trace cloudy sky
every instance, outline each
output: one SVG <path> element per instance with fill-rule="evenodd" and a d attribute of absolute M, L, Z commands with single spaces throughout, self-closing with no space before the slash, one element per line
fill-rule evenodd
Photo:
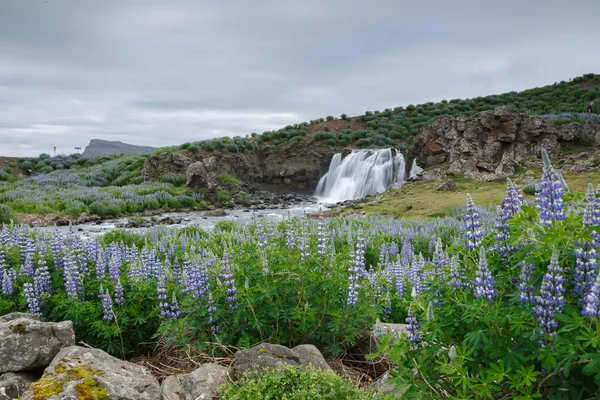
<path fill-rule="evenodd" d="M 369 110 L 458 97 L 463 98 L 534 87 L 600 70 L 600 1 L 508 0 L 498 1 L 306 0 L 300 1 L 268 0 L 0 0 L 0 155 L 34 156 L 58 146 L 58 153 L 71 153 L 77 145 L 84 148 L 92 137 L 153 146 L 171 145 L 214 137 L 250 134 L 329 115 L 357 115 Z"/>

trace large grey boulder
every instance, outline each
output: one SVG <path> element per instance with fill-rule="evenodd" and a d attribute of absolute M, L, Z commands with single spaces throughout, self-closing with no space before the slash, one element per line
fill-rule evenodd
<path fill-rule="evenodd" d="M 292 348 L 291 350 L 297 353 L 300 359 L 299 363 L 303 366 L 308 366 L 316 369 L 320 369 L 324 371 L 331 371 L 332 369 L 325 359 L 320 351 L 314 345 L 308 344 L 304 344 Z"/>
<path fill-rule="evenodd" d="M 19 397 L 40 377 L 33 374 L 24 372 L 16 373 L 8 372 L 0 376 L 0 400 L 11 400 Z"/>
<path fill-rule="evenodd" d="M 205 189 L 209 192 L 214 192 L 219 185 L 218 175 L 220 172 L 217 167 L 217 162 L 216 157 L 212 156 L 211 157 L 207 157 L 202 160 L 189 165 L 186 172 L 186 186 L 192 188 L 201 189 Z"/>
<path fill-rule="evenodd" d="M 218 364 L 208 363 L 202 366 L 191 373 L 183 375 L 176 375 L 167 377 L 163 382 L 161 386 L 162 400 L 197 400 L 204 399 L 208 400 L 218 398 L 217 390 L 221 386 L 229 382 L 228 372 L 228 368 Z"/>
<path fill-rule="evenodd" d="M 41 379 L 33 384 L 30 389 L 22 396 L 22 400 L 33 400 L 40 397 L 41 393 L 52 395 L 47 399 L 54 400 L 67 400 L 82 398 L 116 399 L 123 400 L 155 400 L 160 399 L 160 386 L 147 368 L 115 358 L 101 350 L 72 346 L 60 351 L 46 370 Z"/>
<path fill-rule="evenodd" d="M 0 373 L 9 372 L 15 372 L 43 368 L 49 365 L 59 351 L 66 347 L 74 345 L 75 337 L 71 321 L 65 321 L 57 323 L 51 322 L 41 322 L 37 316 L 29 314 L 14 313 L 0 317 Z"/>
<path fill-rule="evenodd" d="M 240 350 L 235 354 L 234 367 L 236 377 L 239 378 L 246 374 L 261 373 L 270 370 L 279 370 L 287 366 L 300 366 L 300 357 L 296 352 L 284 346 L 275 344 L 263 343 L 247 350 Z"/>

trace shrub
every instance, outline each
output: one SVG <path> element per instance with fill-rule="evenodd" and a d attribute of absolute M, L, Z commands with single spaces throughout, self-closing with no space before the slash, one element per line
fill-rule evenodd
<path fill-rule="evenodd" d="M 4 170 L 0 169 L 0 181 L 7 181 L 9 179 L 10 175 L 6 172 Z"/>
<path fill-rule="evenodd" d="M 222 203 L 228 202 L 231 198 L 230 194 L 226 191 L 219 191 L 217 195 L 216 200 L 217 202 Z"/>
<path fill-rule="evenodd" d="M 349 382 L 344 380 L 333 372 L 287 366 L 281 370 L 258 374 L 253 374 L 236 382 L 227 385 L 221 388 L 220 399 L 225 400 L 285 399 L 292 400 L 306 400 L 313 399 L 336 400 L 348 399 L 365 400 L 374 398 L 373 396 L 355 387 Z"/>
<path fill-rule="evenodd" d="M 16 221 L 16 217 L 9 206 L 0 203 L 0 223 L 3 224 L 7 224 L 11 222 L 12 221 Z"/>
<path fill-rule="evenodd" d="M 343 120 L 346 120 L 347 119 L 347 115 L 345 114 L 341 114 L 340 118 Z"/>
<path fill-rule="evenodd" d="M 172 185 L 177 187 L 181 186 L 185 186 L 186 182 L 187 179 L 185 174 L 179 173 L 172 173 L 161 177 L 161 181 L 164 182 L 172 184 Z"/>
<path fill-rule="evenodd" d="M 335 118 L 332 116 L 327 116 L 326 119 L 328 121 L 333 121 Z"/>
<path fill-rule="evenodd" d="M 219 182 L 223 184 L 230 183 L 228 184 L 238 185 L 242 183 L 242 181 L 236 177 L 232 175 L 225 173 L 221 173 L 218 177 Z"/>

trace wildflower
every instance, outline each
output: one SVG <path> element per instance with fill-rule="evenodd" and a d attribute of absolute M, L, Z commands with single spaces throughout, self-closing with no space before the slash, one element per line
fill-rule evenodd
<path fill-rule="evenodd" d="M 594 282 L 596 275 L 596 270 L 598 266 L 598 254 L 592 244 L 585 241 L 582 243 L 577 240 L 575 253 L 576 265 L 573 274 L 573 296 L 579 296 L 583 298 L 588 294 Z"/>
<path fill-rule="evenodd" d="M 106 289 L 105 293 L 102 300 L 103 300 L 103 310 L 104 314 L 103 316 L 103 320 L 107 321 L 111 321 L 114 319 L 114 315 L 112 307 L 112 300 L 110 295 L 108 291 L 108 289 Z"/>
<path fill-rule="evenodd" d="M 475 248 L 480 246 L 484 233 L 482 226 L 481 216 L 478 211 L 470 195 L 471 194 L 467 194 L 467 201 L 464 219 L 465 238 L 467 239 L 466 247 L 470 249 Z"/>
<path fill-rule="evenodd" d="M 457 358 L 457 353 L 456 348 L 453 344 L 449 349 L 448 354 L 449 359 L 453 361 L 454 360 Z"/>
<path fill-rule="evenodd" d="M 170 307 L 169 315 L 172 319 L 177 320 L 180 316 L 181 314 L 179 306 L 175 293 L 173 293 L 172 296 Z"/>
<path fill-rule="evenodd" d="M 408 323 L 408 327 L 406 329 L 407 333 L 407 337 L 410 343 L 413 350 L 417 348 L 419 343 L 422 341 L 422 338 L 418 331 L 420 327 L 417 319 L 412 309 L 413 308 L 409 308 L 408 312 L 408 316 L 405 321 Z"/>
<path fill-rule="evenodd" d="M 115 287 L 115 296 L 114 303 L 118 305 L 123 305 L 124 303 L 124 289 L 121 283 L 120 279 L 119 279 Z"/>
<path fill-rule="evenodd" d="M 382 337 L 386 335 L 387 333 L 380 320 L 378 319 L 376 319 L 374 333 L 373 331 L 373 336 L 376 338 Z"/>
<path fill-rule="evenodd" d="M 540 223 L 547 226 L 551 226 L 553 221 L 558 220 L 563 220 L 566 218 L 565 205 L 562 199 L 564 192 L 564 186 L 562 182 L 561 175 L 554 170 L 552 166 L 546 151 L 542 148 L 542 157 L 544 161 L 544 168 L 540 185 L 535 201 L 540 212 Z"/>
<path fill-rule="evenodd" d="M 2 294 L 7 296 L 11 296 L 13 292 L 13 289 L 12 280 L 9 275 L 6 269 L 3 273 L 2 284 Z"/>
<path fill-rule="evenodd" d="M 25 297 L 29 312 L 36 315 L 41 316 L 40 302 L 37 294 L 36 294 L 32 283 L 26 282 L 23 286 L 24 297 Z"/>
<path fill-rule="evenodd" d="M 556 334 L 556 330 L 558 327 L 558 323 L 554 318 L 554 313 L 562 312 L 565 302 L 563 298 L 563 294 L 565 290 L 563 286 L 564 280 L 562 273 L 563 271 L 559 264 L 558 256 L 558 252 L 554 249 L 547 272 L 544 276 L 540 293 L 535 299 L 535 306 L 533 310 L 534 314 L 537 315 L 538 322 L 540 329 L 540 347 L 546 347 L 547 343 L 547 337 L 553 338 Z"/>
<path fill-rule="evenodd" d="M 434 316 L 433 303 L 431 302 L 428 304 L 426 316 L 428 322 L 433 322 L 434 320 Z"/>
<path fill-rule="evenodd" d="M 208 306 L 207 310 L 209 315 L 209 322 L 211 331 L 215 336 L 220 330 L 220 328 L 218 324 L 218 319 L 214 315 L 217 309 L 216 309 L 213 298 L 212 293 L 209 293 L 208 298 Z"/>
<path fill-rule="evenodd" d="M 533 279 L 534 265 L 531 263 L 521 262 L 521 271 L 519 277 L 518 289 L 520 293 L 518 300 L 526 305 L 534 304 L 535 299 L 533 294 L 534 288 L 530 281 Z"/>
<path fill-rule="evenodd" d="M 383 311 L 384 318 L 389 319 L 391 315 L 392 308 L 392 304 L 390 295 L 389 291 L 387 291 L 385 301 L 385 305 Z"/>
<path fill-rule="evenodd" d="M 492 276 L 488 266 L 485 249 L 482 246 L 480 249 L 480 259 L 476 273 L 476 277 L 474 281 L 474 297 L 480 297 L 486 299 L 491 303 L 493 299 L 497 294 L 495 287 L 494 289 L 495 281 Z"/>
<path fill-rule="evenodd" d="M 592 318 L 596 317 L 600 317 L 600 275 L 598 275 L 595 280 L 588 294 L 584 298 L 585 302 L 584 307 L 582 314 Z"/>
<path fill-rule="evenodd" d="M 463 284 L 463 283 L 460 277 L 458 267 L 459 267 L 457 255 L 453 255 L 450 262 L 450 275 L 451 279 L 448 281 L 448 285 L 453 288 L 453 292 L 455 293 Z"/>
<path fill-rule="evenodd" d="M 436 242 L 432 260 L 434 267 L 434 278 L 437 279 L 441 278 L 443 273 L 443 269 L 447 264 L 446 257 L 444 253 L 443 246 L 441 238 L 438 238 Z"/>
<path fill-rule="evenodd" d="M 229 254 L 225 248 L 222 260 L 219 276 L 222 279 L 225 286 L 227 295 L 226 302 L 230 310 L 233 311 L 237 308 L 237 292 L 235 284 L 234 276 L 231 270 L 229 258 Z"/>

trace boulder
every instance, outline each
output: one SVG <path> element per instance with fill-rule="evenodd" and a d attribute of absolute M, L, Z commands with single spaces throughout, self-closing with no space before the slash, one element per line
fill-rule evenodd
<path fill-rule="evenodd" d="M 296 352 L 284 346 L 275 344 L 264 343 L 246 350 L 240 350 L 235 354 L 234 369 L 236 377 L 239 378 L 247 374 L 260 373 L 266 370 L 277 370 L 287 366 L 300 366 L 300 357 Z"/>
<path fill-rule="evenodd" d="M 229 382 L 228 372 L 228 368 L 214 363 L 207 363 L 189 374 L 169 376 L 163 381 L 161 386 L 162 400 L 190 400 L 205 399 L 210 400 L 218 397 L 217 389 L 221 386 Z"/>
<path fill-rule="evenodd" d="M 193 160 L 180 153 L 174 152 L 166 152 L 147 158 L 144 163 L 144 167 L 141 173 L 142 178 L 145 180 L 157 179 L 164 175 L 175 173 L 185 174 L 189 165 L 193 163 Z"/>
<path fill-rule="evenodd" d="M 408 325 L 404 324 L 380 323 L 380 328 L 384 331 L 376 333 L 376 326 L 374 326 L 372 330 L 367 332 L 355 345 L 346 351 L 347 359 L 353 359 L 361 363 L 370 362 L 372 370 L 379 374 L 383 374 L 391 368 L 391 364 L 384 358 L 375 359 L 370 361 L 366 360 L 365 356 L 376 352 L 379 341 L 377 334 L 385 334 L 400 335 L 404 334 Z"/>
<path fill-rule="evenodd" d="M 508 106 L 501 106 L 492 111 L 481 112 L 472 117 L 463 116 L 455 117 L 445 115 L 437 118 L 430 126 L 424 127 L 414 139 L 412 156 L 416 158 L 418 165 L 427 168 L 439 166 L 451 173 L 464 173 L 466 177 L 483 180 L 501 179 L 514 172 L 520 161 L 530 156 L 538 154 L 542 147 L 551 155 L 557 155 L 560 151 L 559 134 L 557 129 L 544 119 L 523 114 Z M 428 179 L 426 173 L 423 179 Z"/>
<path fill-rule="evenodd" d="M 14 372 L 45 368 L 64 347 L 72 346 L 75 342 L 75 336 L 71 321 L 65 321 L 57 323 L 51 322 L 41 322 L 38 317 L 30 314 L 15 313 L 3 316 L 0 320 L 0 373 L 9 372 Z"/>
<path fill-rule="evenodd" d="M 34 382 L 40 377 L 30 373 L 14 373 L 8 372 L 0 376 L 0 400 L 11 400 L 20 397 L 31 385 Z"/>
<path fill-rule="evenodd" d="M 438 186 L 436 190 L 439 191 L 452 191 L 457 189 L 457 186 L 455 182 L 451 180 L 447 180 Z"/>
<path fill-rule="evenodd" d="M 23 394 L 22 400 L 31 400 L 48 397 L 54 400 L 62 400 L 82 398 L 88 399 L 153 400 L 160 399 L 160 386 L 147 368 L 115 358 L 101 350 L 72 346 L 60 351 L 46 370 L 41 379 L 32 384 L 31 388 Z"/>
<path fill-rule="evenodd" d="M 223 217 L 228 215 L 227 212 L 222 209 L 213 209 L 215 210 L 210 210 L 205 212 L 204 215 L 206 217 Z"/>
<path fill-rule="evenodd" d="M 312 368 L 319 369 L 326 371 L 330 371 L 332 369 L 327 362 L 321 353 L 314 345 L 308 344 L 304 344 L 292 348 L 291 350 L 297 353 L 300 360 L 299 363 L 303 366 L 311 366 Z"/>
<path fill-rule="evenodd" d="M 401 388 L 389 382 L 392 377 L 388 371 L 380 377 L 375 381 L 374 381 L 365 388 L 367 391 L 385 395 L 397 398 L 404 398 L 404 394 L 408 387 Z"/>
<path fill-rule="evenodd" d="M 217 170 L 216 157 L 207 157 L 202 161 L 196 162 L 188 166 L 186 173 L 186 186 L 195 189 L 205 189 L 209 192 L 214 192 L 219 185 L 218 174 L 221 173 Z"/>

